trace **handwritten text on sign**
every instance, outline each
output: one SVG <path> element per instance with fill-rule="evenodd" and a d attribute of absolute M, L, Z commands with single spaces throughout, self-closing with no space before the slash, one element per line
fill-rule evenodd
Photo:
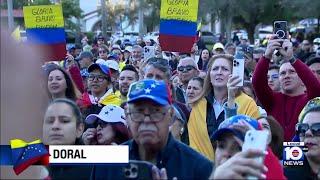
<path fill-rule="evenodd" d="M 61 5 L 47 5 L 43 6 L 24 6 L 23 8 L 25 24 L 26 28 L 53 28 L 64 27 L 64 23 L 62 9 Z"/>
<path fill-rule="evenodd" d="M 160 18 L 163 19 L 173 19 L 189 21 L 195 22 L 197 21 L 198 5 L 198 0 L 162 0 L 161 3 L 161 7 Z"/>

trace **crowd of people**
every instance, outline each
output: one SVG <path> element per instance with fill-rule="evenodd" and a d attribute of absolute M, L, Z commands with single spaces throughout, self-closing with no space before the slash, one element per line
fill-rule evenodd
<path fill-rule="evenodd" d="M 47 62 L 42 66 L 47 82 L 47 92 L 49 99 L 43 122 L 43 140 L 46 145 L 112 145 L 127 144 L 129 148 L 129 159 L 147 161 L 153 164 L 152 179 L 171 179 L 175 177 L 179 179 L 241 179 L 251 176 L 264 179 L 293 179 L 320 178 L 320 57 L 317 53 L 320 43 L 319 38 L 292 43 L 292 39 L 279 39 L 274 35 L 270 37 L 266 47 L 253 47 L 244 41 L 239 44 L 231 43 L 224 44 L 217 42 L 212 49 L 205 48 L 200 49 L 195 42 L 190 53 L 162 52 L 160 44 L 149 39 L 138 38 L 136 42 L 123 42 L 107 43 L 102 35 L 96 37 L 93 44 L 89 44 L 87 38 L 82 39 L 82 46 L 69 48 L 65 59 L 61 61 Z M 53 178 L 88 178 L 97 179 L 104 178 L 117 179 L 117 172 L 111 166 L 48 166 L 49 176 Z M 309 150 L 305 153 L 304 166 L 300 168 L 284 167 L 282 163 L 282 142 L 294 141 L 303 141 Z M 245 135 L 249 128 L 268 132 L 268 147 L 265 151 L 255 150 L 241 151 Z M 245 65 L 244 86 L 237 87 L 242 78 L 232 73 L 234 56 L 238 48 L 245 52 Z M 154 58 L 144 58 L 143 46 L 155 46 Z M 253 160 L 254 157 L 265 157 L 263 165 Z M 197 60 L 197 51 L 200 56 Z"/>

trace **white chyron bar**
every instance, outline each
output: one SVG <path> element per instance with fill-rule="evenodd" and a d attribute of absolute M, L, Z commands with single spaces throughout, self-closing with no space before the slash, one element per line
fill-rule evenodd
<path fill-rule="evenodd" d="M 129 150 L 128 146 L 124 145 L 67 145 L 49 145 L 49 155 L 50 153 L 49 162 L 50 164 L 55 163 L 83 163 L 88 164 L 88 163 L 92 164 L 97 163 L 129 163 Z"/>

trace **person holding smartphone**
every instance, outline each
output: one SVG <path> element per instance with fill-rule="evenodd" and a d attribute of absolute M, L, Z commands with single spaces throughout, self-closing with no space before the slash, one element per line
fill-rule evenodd
<path fill-rule="evenodd" d="M 154 165 L 152 169 L 153 175 L 152 179 L 170 179 L 174 178 L 181 179 L 208 179 L 212 170 L 213 165 L 211 161 L 195 151 L 191 148 L 175 139 L 169 131 L 170 123 L 171 125 L 174 114 L 173 104 L 168 84 L 164 81 L 159 81 L 151 79 L 146 79 L 131 84 L 128 94 L 128 99 L 125 112 L 129 129 L 132 135 L 133 139 L 125 143 L 129 146 L 129 160 L 138 160 L 147 161 Z M 119 179 L 119 177 L 114 175 L 115 173 L 119 171 L 119 168 L 115 167 L 96 165 L 92 172 L 92 179 Z"/>
<path fill-rule="evenodd" d="M 243 115 L 236 115 L 227 119 L 221 123 L 217 131 L 213 134 L 212 139 L 216 157 L 214 162 L 216 170 L 215 171 L 210 178 L 217 179 L 243 179 L 248 176 L 252 176 L 261 179 L 286 179 L 279 161 L 269 148 L 265 150 L 268 152 L 264 154 L 259 154 L 260 150 L 254 149 L 242 150 L 245 139 L 245 135 L 248 130 L 261 130 L 261 126 L 258 121 L 247 116 Z M 260 163 L 254 159 L 264 156 L 264 163 Z M 256 151 L 256 155 L 255 153 L 254 156 L 252 151 Z M 225 169 L 224 174 L 222 169 Z M 253 155 L 247 155 L 251 153 Z"/>
<path fill-rule="evenodd" d="M 257 97 L 266 111 L 268 115 L 271 115 L 278 120 L 284 131 L 284 141 L 290 141 L 294 135 L 295 124 L 297 123 L 299 113 L 307 102 L 311 99 L 320 95 L 320 83 L 309 68 L 301 61 L 293 56 L 293 52 L 292 43 L 287 39 L 279 39 L 276 34 L 271 36 L 271 38 L 268 43 L 267 48 L 263 57 L 258 62 L 255 69 L 252 80 L 253 86 Z M 269 86 L 267 77 L 270 61 L 273 55 L 276 50 L 278 50 L 284 61 L 281 65 L 279 71 L 279 79 L 281 87 L 281 92 L 274 92 Z"/>

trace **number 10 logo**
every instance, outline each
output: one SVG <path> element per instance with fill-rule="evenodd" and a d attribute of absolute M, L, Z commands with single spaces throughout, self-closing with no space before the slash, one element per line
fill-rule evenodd
<path fill-rule="evenodd" d="M 285 150 L 285 160 L 303 160 L 303 152 L 301 148 L 296 146 L 292 147 L 287 147 L 283 150 Z"/>

